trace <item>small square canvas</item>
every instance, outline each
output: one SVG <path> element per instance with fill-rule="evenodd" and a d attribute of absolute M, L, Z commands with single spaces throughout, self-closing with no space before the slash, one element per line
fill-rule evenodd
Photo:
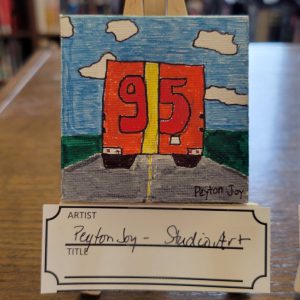
<path fill-rule="evenodd" d="M 65 201 L 137 202 L 178 202 L 195 203 L 204 202 L 243 203 L 248 201 L 248 17 L 150 17 L 76 16 L 61 16 L 62 78 L 62 134 L 61 138 L 62 196 Z"/>

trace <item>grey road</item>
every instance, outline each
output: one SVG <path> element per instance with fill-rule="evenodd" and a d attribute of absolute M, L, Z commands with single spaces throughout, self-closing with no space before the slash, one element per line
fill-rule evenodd
<path fill-rule="evenodd" d="M 158 155 L 150 156 L 142 155 L 138 156 L 130 170 L 122 169 L 105 169 L 100 155 L 94 156 L 62 170 L 62 195 L 64 200 L 76 201 L 81 200 L 85 201 L 122 202 L 185 202 L 193 203 L 202 202 L 219 202 L 242 203 L 247 202 L 248 196 L 248 177 L 241 174 L 234 170 L 219 164 L 203 156 L 197 167 L 191 168 L 177 167 L 174 162 L 171 156 L 164 156 Z"/>

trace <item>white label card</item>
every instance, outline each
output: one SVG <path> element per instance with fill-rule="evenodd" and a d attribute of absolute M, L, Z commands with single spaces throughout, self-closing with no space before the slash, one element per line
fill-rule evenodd
<path fill-rule="evenodd" d="M 269 209 L 253 205 L 173 206 L 155 205 L 105 206 L 55 205 L 44 205 L 43 217 L 42 264 L 41 292 L 46 293 L 71 290 L 100 290 L 111 289 L 209 291 L 246 292 L 270 292 L 270 273 L 269 269 L 270 253 L 269 246 L 270 232 Z"/>

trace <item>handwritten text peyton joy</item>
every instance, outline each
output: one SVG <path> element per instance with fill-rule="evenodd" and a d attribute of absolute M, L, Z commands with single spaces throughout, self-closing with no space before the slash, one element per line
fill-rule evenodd
<path fill-rule="evenodd" d="M 232 184 L 231 184 L 227 186 L 194 186 L 194 196 L 197 197 L 203 198 L 206 200 L 213 197 L 217 197 L 222 195 L 226 195 L 230 197 L 237 197 L 240 199 L 242 199 L 244 191 L 243 189 L 239 189 L 237 188 Z"/>
<path fill-rule="evenodd" d="M 114 235 L 107 232 L 101 227 L 98 228 L 98 231 L 93 233 L 88 231 L 83 225 L 78 225 L 74 227 L 74 243 L 69 243 L 65 246 L 72 247 L 80 247 L 84 246 L 86 249 L 83 255 L 87 255 L 88 249 L 92 246 L 111 246 L 109 247 L 126 246 L 131 247 L 132 254 L 135 251 L 136 247 L 181 247 L 188 248 L 186 247 L 199 248 L 210 248 L 226 250 L 226 249 L 237 250 L 242 250 L 247 241 L 251 241 L 251 237 L 246 237 L 241 234 L 231 234 L 223 230 L 216 236 L 212 237 L 201 230 L 197 230 L 187 233 L 182 231 L 178 225 L 171 225 L 166 228 L 162 235 L 164 238 L 160 241 L 151 241 L 150 235 L 146 236 L 139 236 L 129 232 L 129 230 L 124 226 L 118 235 Z M 69 253 L 73 253 L 69 249 Z"/>

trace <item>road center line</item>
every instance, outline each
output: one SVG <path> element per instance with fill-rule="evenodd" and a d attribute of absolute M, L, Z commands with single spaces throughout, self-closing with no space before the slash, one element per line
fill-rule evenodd
<path fill-rule="evenodd" d="M 151 202 L 151 188 L 152 184 L 153 166 L 153 159 L 152 155 L 147 155 L 148 174 L 147 183 L 147 190 L 146 201 L 144 202 L 148 203 Z"/>

